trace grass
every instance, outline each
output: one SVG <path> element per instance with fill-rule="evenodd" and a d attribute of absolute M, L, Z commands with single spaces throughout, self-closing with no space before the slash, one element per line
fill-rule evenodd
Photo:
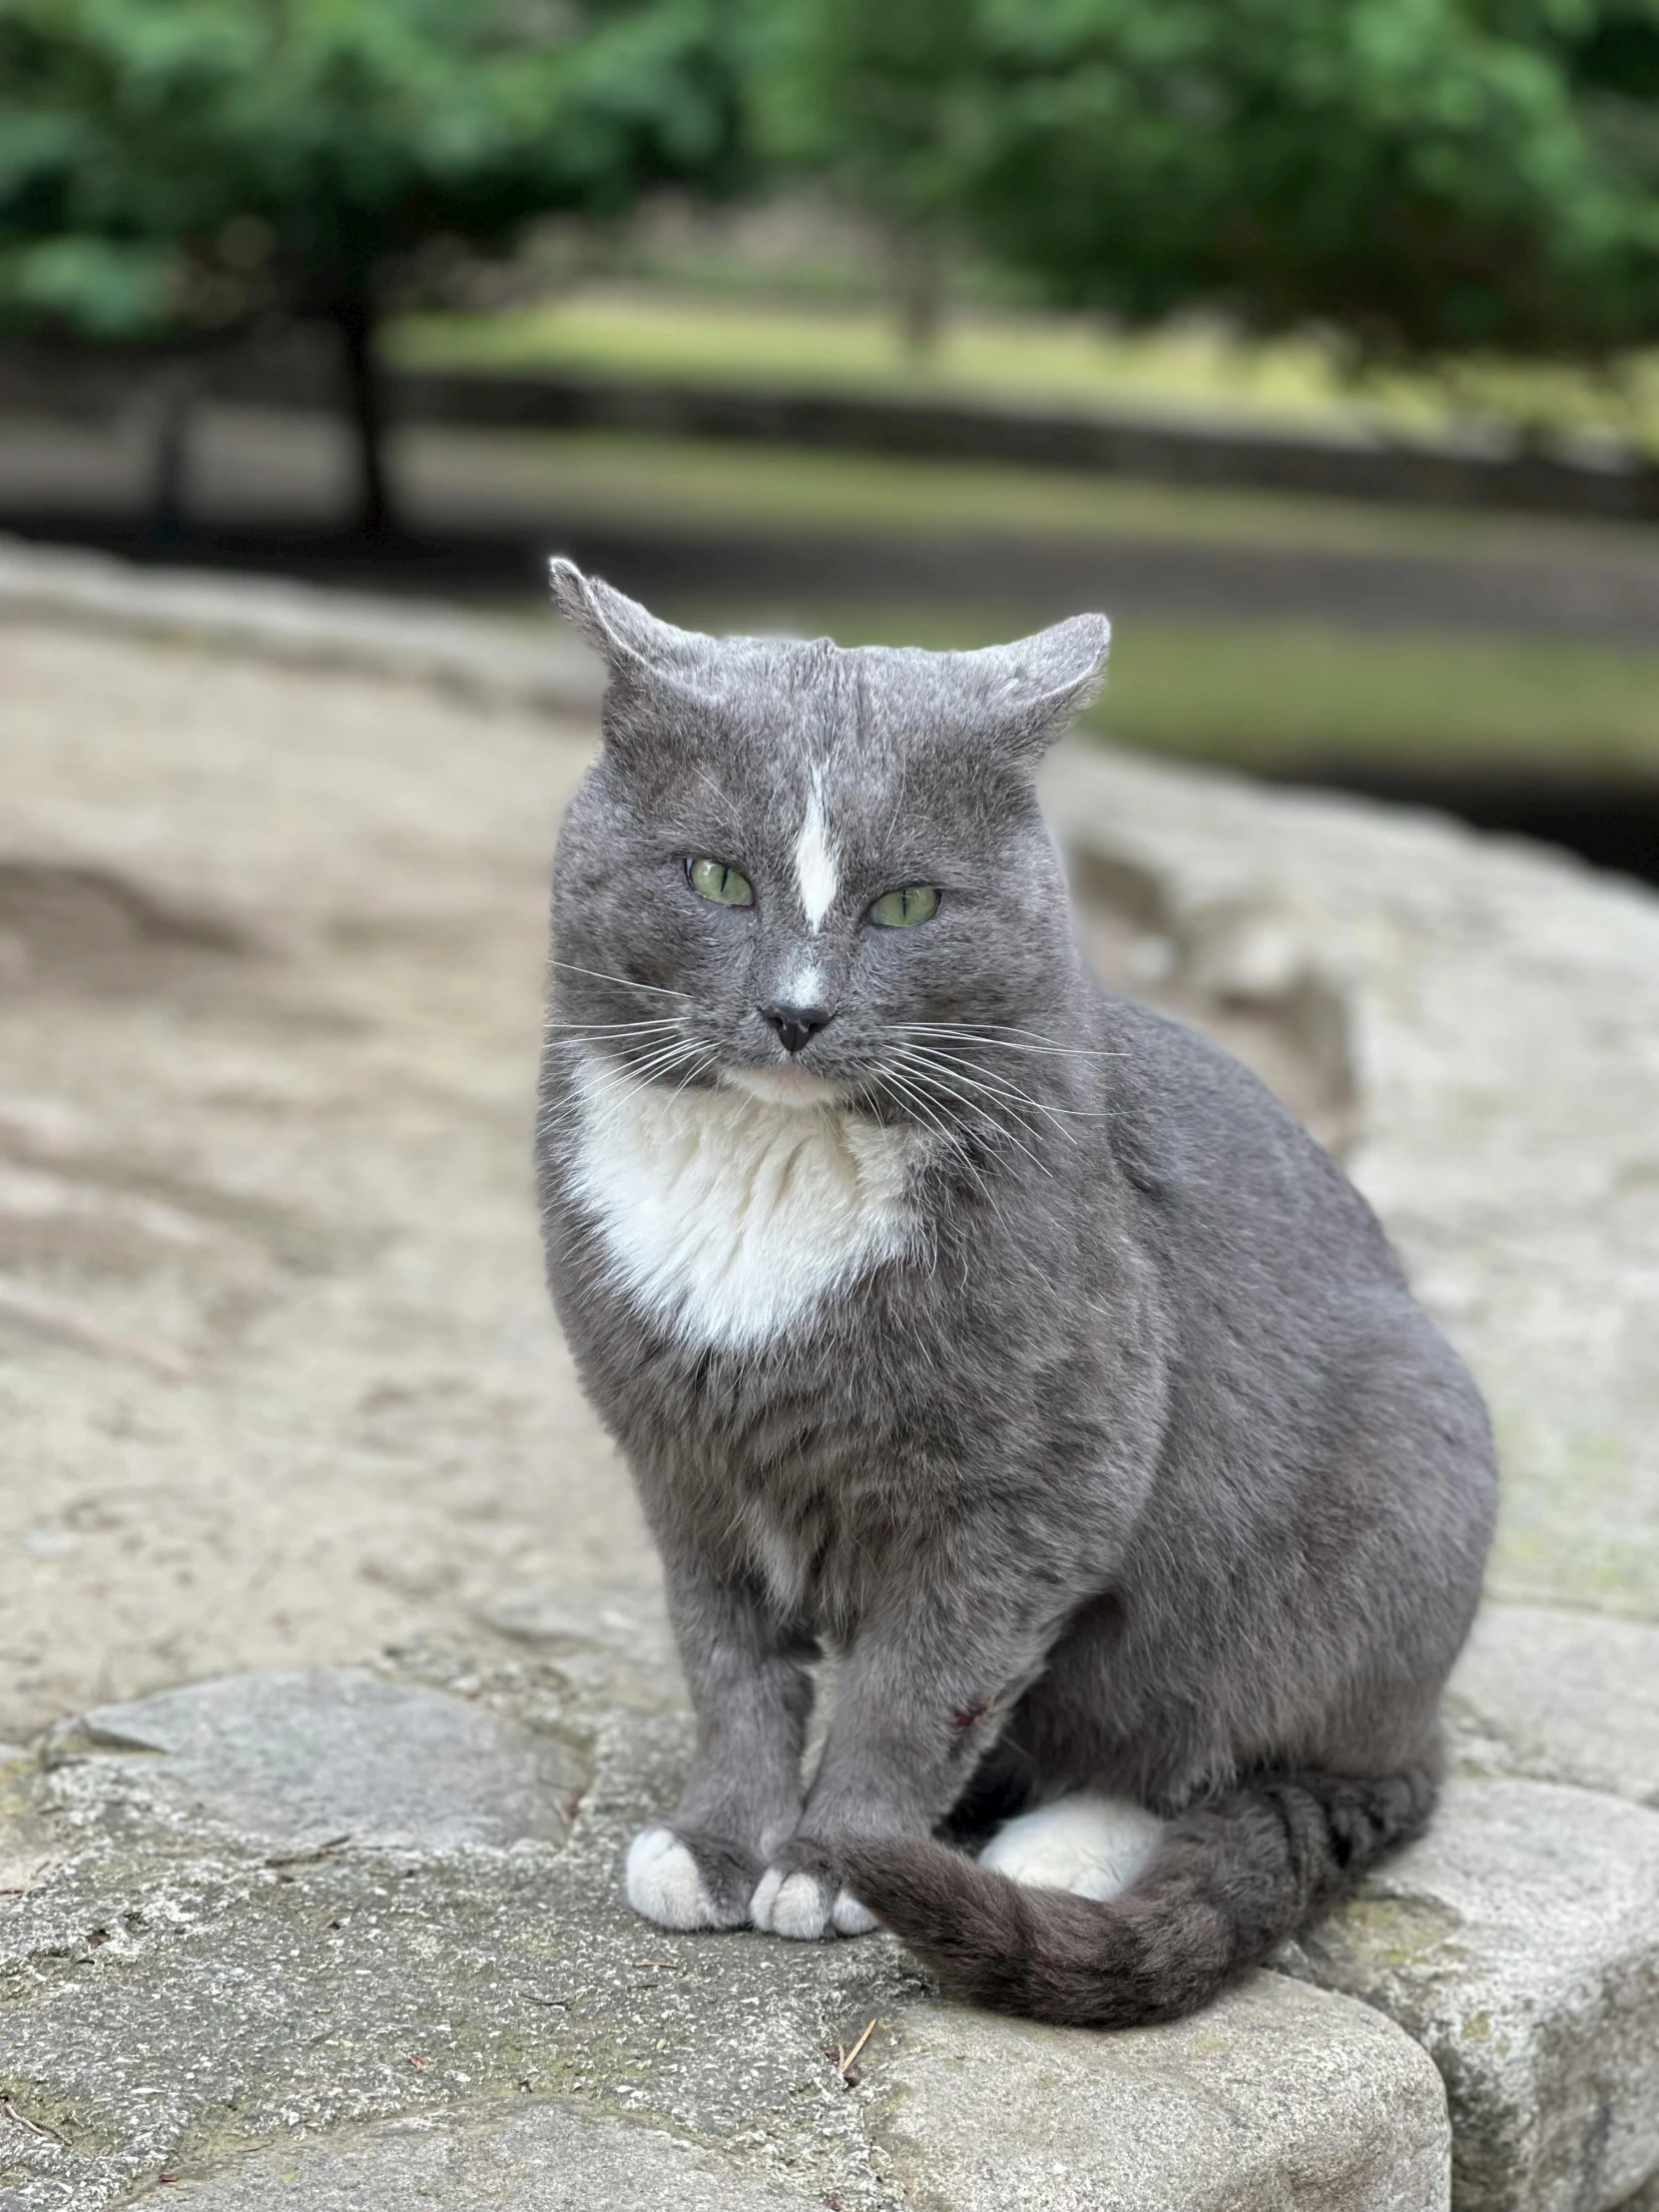
<path fill-rule="evenodd" d="M 722 298 L 612 283 L 589 285 L 554 302 L 483 314 L 421 314 L 402 318 L 387 335 L 388 357 L 399 366 L 508 370 L 553 367 L 630 377 L 653 376 L 821 389 L 920 393 L 1003 402 L 1125 409 L 1335 433 L 1433 433 L 1464 419 L 1499 419 L 1556 430 L 1609 431 L 1659 450 L 1659 354 L 1627 361 L 1616 381 L 1572 370 L 1493 361 L 1462 363 L 1447 377 L 1394 374 L 1355 386 L 1333 347 L 1314 335 L 1247 345 L 1219 327 L 1191 321 L 1136 335 L 1109 332 L 1091 317 L 959 309 L 948 319 L 938 346 L 921 361 L 905 353 L 892 316 L 875 305 L 842 302 L 816 307 L 758 299 Z"/>
<path fill-rule="evenodd" d="M 423 430 L 407 442 L 410 480 L 472 498 L 530 501 L 568 521 L 631 521 L 669 531 L 753 527 L 878 536 L 972 532 L 1081 542 L 1138 537 L 1184 542 L 1445 555 L 1483 559 L 1607 557 L 1659 562 L 1659 532 L 1637 525 L 1402 506 L 1245 489 L 1196 487 L 985 462 L 960 462 L 604 432 L 473 431 Z"/>
<path fill-rule="evenodd" d="M 1003 538 L 1010 582 L 1001 604 L 889 604 L 837 596 L 711 598 L 691 592 L 661 608 L 669 617 L 716 630 L 774 629 L 862 641 L 969 646 L 1018 635 L 1063 611 L 1021 600 L 1017 579 L 1019 540 L 1118 543 L 1139 537 L 1173 542 L 1432 554 L 1484 561 L 1604 559 L 1659 562 L 1656 533 L 1612 525 L 1414 510 L 1280 495 L 1077 478 L 1036 470 L 617 435 L 425 431 L 408 448 L 413 483 L 517 502 L 564 525 L 627 523 L 687 545 L 743 527 L 877 540 L 917 532 Z M 1116 739 L 1152 752 L 1274 772 L 1340 766 L 1659 777 L 1659 642 L 1653 649 L 1559 638 L 1346 628 L 1297 619 L 1195 620 L 1141 614 L 1120 620 L 1110 686 L 1092 721 Z M 546 620 L 539 602 L 515 611 Z"/>
<path fill-rule="evenodd" d="M 1143 619 L 1123 629 L 1112 686 L 1094 712 L 1095 723 L 1120 742 L 1155 752 L 1271 772 L 1369 766 L 1463 773 L 1545 772 L 1563 777 L 1659 779 L 1659 650 L 1613 649 L 1572 641 L 1513 640 L 1428 633 L 1379 635 L 1295 622 L 1196 625 Z"/>
<path fill-rule="evenodd" d="M 1497 638 L 1433 632 L 1377 633 L 1297 621 L 1222 622 L 1139 616 L 1120 624 L 1112 653 L 1110 681 L 1086 725 L 1123 744 L 1158 755 L 1275 774 L 1368 767 L 1446 773 L 1532 773 L 1613 781 L 1659 779 L 1659 649 L 1614 648 L 1575 641 Z M 689 598 L 661 609 L 670 618 L 713 629 L 784 628 L 833 635 L 841 643 L 892 642 L 959 648 L 1019 635 L 1031 611 L 874 606 L 850 602 L 779 609 Z"/>

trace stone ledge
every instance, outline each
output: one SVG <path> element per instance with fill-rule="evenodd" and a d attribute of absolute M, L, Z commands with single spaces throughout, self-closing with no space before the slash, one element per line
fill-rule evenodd
<path fill-rule="evenodd" d="M 882 2058 L 885 2110 L 875 2125 L 904 2201 L 942 2212 L 997 2212 L 1039 2204 L 1050 2212 L 1430 2212 L 1449 2204 L 1449 2134 L 1442 2084 L 1426 2054 L 1376 2011 L 1262 1972 L 1193 2018 L 1169 2026 L 1104 2035 L 1003 2020 L 963 2010 L 915 2007 L 900 2017 L 896 2046 Z"/>
<path fill-rule="evenodd" d="M 1467 1772 L 1529 1776 L 1605 1792 L 1659 1810 L 1659 1629 L 1591 1614 L 1492 1604 L 1483 1609 L 1450 1681 L 1445 1709 L 1459 1765 Z"/>
<path fill-rule="evenodd" d="M 96 1759 L 100 1796 L 130 1781 L 133 1803 L 152 1821 L 162 1817 L 199 1840 L 222 1828 L 291 1856 L 333 1848 L 438 1851 L 564 1841 L 587 1780 L 584 1766 L 564 1743 L 525 1730 L 458 1698 L 379 1677 L 365 1669 L 337 1668 L 224 1678 L 93 1711 L 52 1737 L 47 1755 L 54 1768 Z"/>
<path fill-rule="evenodd" d="M 604 2118 L 571 2099 L 536 2099 L 406 2120 L 255 2152 L 204 2177 L 181 2173 L 181 2185 L 159 2184 L 139 2201 L 184 2204 L 203 2212 L 407 2212 L 411 2202 L 431 2203 L 449 2212 L 811 2212 L 826 2200 L 749 2181 L 707 2149 L 659 2129 Z"/>
<path fill-rule="evenodd" d="M 1659 1814 L 1588 1792 L 1535 1782 L 1452 1783 L 1427 1837 L 1382 1866 L 1356 1902 L 1303 1938 L 1292 1969 L 1380 2007 L 1424 2046 L 1445 2079 L 1452 2119 L 1454 2189 L 1458 2212 L 1611 2212 L 1659 2172 Z"/>

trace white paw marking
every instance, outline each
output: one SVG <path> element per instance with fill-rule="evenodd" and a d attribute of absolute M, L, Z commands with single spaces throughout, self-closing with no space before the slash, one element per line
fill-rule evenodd
<path fill-rule="evenodd" d="M 726 1926 L 708 1894 L 695 1859 L 689 1849 L 665 1827 L 643 1829 L 631 1842 L 625 1865 L 625 1889 L 630 1904 L 642 1917 L 665 1929 L 684 1932 Z"/>
<path fill-rule="evenodd" d="M 873 1916 L 846 1891 L 842 1889 L 836 1897 L 830 1918 L 836 1933 L 844 1936 L 854 1936 L 872 1933 L 878 1925 Z"/>
<path fill-rule="evenodd" d="M 1060 1890 L 1101 1902 L 1123 1893 L 1150 1861 L 1163 1825 L 1157 1816 L 1131 1801 L 1083 1791 L 1007 1822 L 980 1854 L 980 1863 L 1022 1885 Z"/>

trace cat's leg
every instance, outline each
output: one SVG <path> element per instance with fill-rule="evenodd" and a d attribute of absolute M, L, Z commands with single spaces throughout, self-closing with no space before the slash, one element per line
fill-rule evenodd
<path fill-rule="evenodd" d="M 980 1864 L 1022 1885 L 1059 1890 L 1098 1901 L 1114 1898 L 1127 1889 L 1150 1861 L 1165 1823 L 1156 1815 L 1131 1800 L 1080 1790 L 1006 1822 L 978 1855 Z"/>
<path fill-rule="evenodd" d="M 752 1920 L 761 1929 L 800 1939 L 865 1933 L 874 1921 L 839 1882 L 837 1846 L 842 1839 L 876 1836 L 926 1838 L 951 1805 L 1030 1681 L 1041 1670 L 1052 1627 L 1038 1627 L 1036 1607 L 1021 1606 L 1004 1579 L 995 1589 L 969 1580 L 893 1593 L 880 1620 L 869 1623 L 840 1668 L 834 1716 L 806 1808 L 791 1840 L 775 1855 L 752 1899 Z"/>
<path fill-rule="evenodd" d="M 672 1820 L 638 1832 L 627 1854 L 624 1886 L 635 1911 L 660 1926 L 676 1930 L 733 1929 L 748 1925 L 750 1901 L 768 1859 L 793 1832 L 801 1806 L 801 1757 L 813 1695 L 803 1647 L 766 1608 L 688 1559 L 669 1567 L 670 1607 L 699 1728 L 693 1765 Z"/>

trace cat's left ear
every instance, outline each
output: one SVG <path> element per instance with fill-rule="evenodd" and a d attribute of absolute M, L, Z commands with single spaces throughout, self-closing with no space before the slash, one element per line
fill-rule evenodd
<path fill-rule="evenodd" d="M 982 704 L 995 723 L 999 738 L 1023 757 L 1035 761 L 1062 733 L 1068 718 L 1095 695 L 1103 682 L 1112 626 L 1102 613 L 1081 614 L 1016 642 L 965 655 L 983 681 Z"/>

